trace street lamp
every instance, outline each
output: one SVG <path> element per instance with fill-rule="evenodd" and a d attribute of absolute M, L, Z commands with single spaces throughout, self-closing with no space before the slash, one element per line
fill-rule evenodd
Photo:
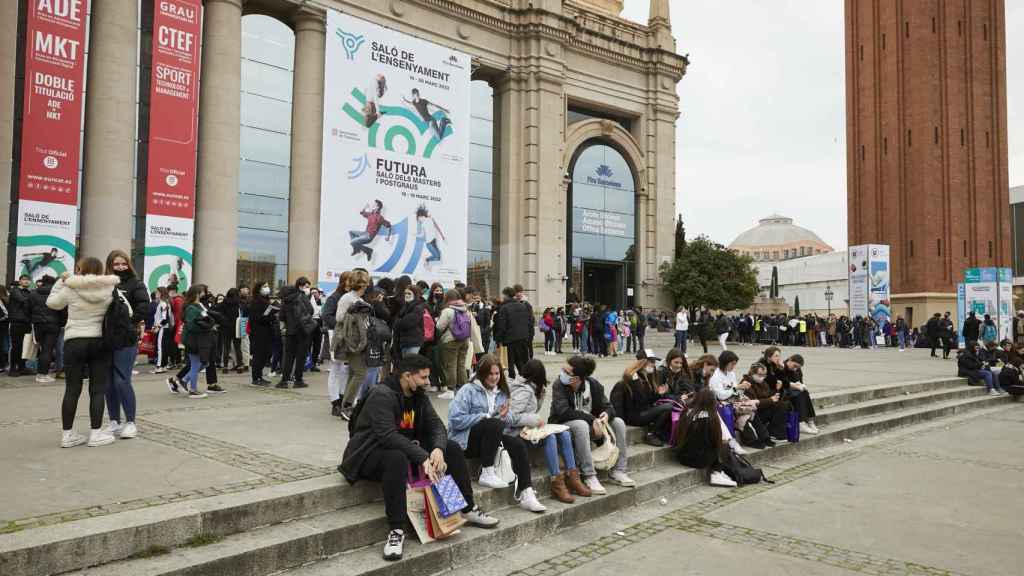
<path fill-rule="evenodd" d="M 834 294 L 830 286 L 827 285 L 824 295 L 827 303 L 828 311 L 828 316 L 831 316 L 831 302 L 833 298 Z"/>

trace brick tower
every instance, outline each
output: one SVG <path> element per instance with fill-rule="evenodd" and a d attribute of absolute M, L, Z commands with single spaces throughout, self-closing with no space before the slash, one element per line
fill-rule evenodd
<path fill-rule="evenodd" d="M 1005 30 L 1004 0 L 845 0 L 848 175 L 848 238 L 850 245 L 875 243 L 891 245 L 893 310 L 897 314 L 912 315 L 918 325 L 932 312 L 955 309 L 955 284 L 962 279 L 963 268 L 979 266 L 1010 266 Z"/>

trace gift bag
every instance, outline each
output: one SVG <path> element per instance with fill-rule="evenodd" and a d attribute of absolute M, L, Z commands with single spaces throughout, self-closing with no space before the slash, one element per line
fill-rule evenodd
<path fill-rule="evenodd" d="M 428 511 L 431 531 L 431 536 L 436 539 L 444 539 L 456 533 L 460 527 L 466 523 L 466 521 L 461 512 L 457 512 L 446 518 L 441 516 L 438 501 L 433 489 L 423 489 L 426 496 L 426 504 Z"/>
<path fill-rule="evenodd" d="M 451 475 L 445 475 L 440 481 L 431 486 L 437 501 L 439 508 L 438 512 L 444 519 L 462 511 L 468 505 L 460 489 L 454 480 Z"/>
<path fill-rule="evenodd" d="M 735 429 L 735 421 L 733 407 L 727 404 L 728 405 L 720 405 L 718 409 L 721 418 L 730 434 L 733 434 Z"/>
<path fill-rule="evenodd" d="M 430 516 L 427 506 L 426 493 L 430 484 L 429 480 L 421 479 L 413 482 L 410 470 L 406 493 L 407 516 L 421 543 L 433 542 L 430 527 Z"/>
<path fill-rule="evenodd" d="M 24 335 L 22 343 L 22 360 L 35 360 L 38 355 L 38 345 L 34 337 L 34 332 L 30 332 Z"/>
<path fill-rule="evenodd" d="M 787 441 L 791 443 L 799 442 L 800 431 L 799 423 L 800 424 L 799 412 L 792 411 L 787 414 L 786 433 Z"/>

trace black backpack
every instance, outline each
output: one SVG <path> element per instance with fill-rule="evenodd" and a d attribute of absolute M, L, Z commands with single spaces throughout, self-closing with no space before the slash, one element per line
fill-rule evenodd
<path fill-rule="evenodd" d="M 740 433 L 740 440 L 743 445 L 755 448 L 762 449 L 769 446 L 769 432 L 764 424 L 758 416 L 754 413 L 746 422 Z"/>
<path fill-rule="evenodd" d="M 112 292 L 112 300 L 103 318 L 102 331 L 102 338 L 104 346 L 111 350 L 117 350 L 135 345 L 139 342 L 135 324 L 132 319 L 133 315 L 133 310 L 124 292 L 115 287 Z"/>
<path fill-rule="evenodd" d="M 726 453 L 721 464 L 724 472 L 739 485 L 756 484 L 762 481 L 769 483 L 774 483 L 765 476 L 762 469 L 753 467 L 743 456 L 737 454 L 731 450 L 725 450 Z"/>
<path fill-rule="evenodd" d="M 364 351 L 365 360 L 368 367 L 378 367 L 383 366 L 389 354 L 392 332 L 388 324 L 371 313 L 368 319 L 368 323 L 366 337 L 366 347 Z"/>

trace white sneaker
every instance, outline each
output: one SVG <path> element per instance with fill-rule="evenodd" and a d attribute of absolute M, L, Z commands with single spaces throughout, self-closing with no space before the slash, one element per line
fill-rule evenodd
<path fill-rule="evenodd" d="M 624 471 L 614 470 L 609 473 L 608 480 L 613 483 L 623 487 L 636 487 L 636 482 L 628 476 Z"/>
<path fill-rule="evenodd" d="M 710 479 L 710 483 L 712 486 L 729 487 L 737 487 L 737 483 L 733 480 L 725 473 L 722 471 L 716 471 L 711 474 Z"/>
<path fill-rule="evenodd" d="M 405 535 L 403 530 L 399 529 L 394 529 L 389 532 L 388 537 L 385 543 L 383 557 L 384 561 L 396 561 L 402 559 Z"/>
<path fill-rule="evenodd" d="M 51 383 L 55 381 L 54 377 L 47 375 L 37 375 L 35 379 L 36 383 Z"/>
<path fill-rule="evenodd" d="M 533 488 L 531 487 L 523 490 L 518 498 L 520 507 L 530 512 L 539 513 L 545 512 L 547 509 L 544 505 L 540 503 Z"/>
<path fill-rule="evenodd" d="M 482 528 L 487 528 L 487 529 L 496 527 L 500 522 L 498 519 L 491 516 L 478 507 L 474 507 L 470 512 L 464 513 L 464 517 L 468 524 Z"/>
<path fill-rule="evenodd" d="M 499 478 L 493 466 L 488 467 L 483 467 L 478 482 L 481 486 L 498 489 L 507 488 L 508 484 Z"/>
<path fill-rule="evenodd" d="M 596 475 L 584 479 L 584 482 L 593 494 L 602 495 L 607 494 L 607 490 L 602 486 L 598 479 Z"/>
<path fill-rule="evenodd" d="M 989 393 L 990 396 L 999 396 L 1000 394 L 998 390 L 994 389 L 992 389 Z"/>
<path fill-rule="evenodd" d="M 62 434 L 61 448 L 71 448 L 86 443 L 87 441 L 86 437 L 72 430 L 65 430 Z"/>
<path fill-rule="evenodd" d="M 109 422 L 106 432 L 113 436 L 117 437 L 121 430 L 121 426 L 119 422 L 113 420 Z"/>
<path fill-rule="evenodd" d="M 90 447 L 96 447 L 106 445 L 115 442 L 115 437 L 107 431 L 102 429 L 92 429 L 90 435 L 88 445 Z"/>
<path fill-rule="evenodd" d="M 137 428 L 134 422 L 126 422 L 120 430 L 120 439 L 129 439 L 137 437 Z"/>
<path fill-rule="evenodd" d="M 730 439 L 728 443 L 730 447 L 734 453 L 740 455 L 745 455 L 749 453 L 734 439 Z"/>
<path fill-rule="evenodd" d="M 809 429 L 810 427 L 810 433 L 813 434 L 818 434 L 821 432 L 813 421 L 809 421 L 808 424 Z"/>
<path fill-rule="evenodd" d="M 442 393 L 438 396 L 438 399 L 446 400 L 450 400 L 454 399 L 455 395 L 453 391 L 449 390 Z"/>

